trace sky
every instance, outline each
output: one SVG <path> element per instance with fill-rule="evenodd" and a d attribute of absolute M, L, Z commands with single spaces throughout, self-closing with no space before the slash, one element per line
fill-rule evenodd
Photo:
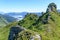
<path fill-rule="evenodd" d="M 53 2 L 57 5 L 57 9 L 60 9 L 60 0 L 0 0 L 0 12 L 6 12 L 4 13 L 11 12 L 45 12 L 47 8 L 48 4 Z"/>

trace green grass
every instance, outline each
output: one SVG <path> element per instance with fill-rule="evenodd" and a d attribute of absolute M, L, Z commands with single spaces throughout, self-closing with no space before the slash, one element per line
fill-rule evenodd
<path fill-rule="evenodd" d="M 2 28 L 0 28 L 0 40 L 8 40 L 8 38 L 10 30 L 11 27 L 17 25 L 18 22 L 13 22 L 11 23 L 6 26 Z"/>
<path fill-rule="evenodd" d="M 38 32 L 42 36 L 42 40 L 60 40 L 60 17 L 57 12 L 49 12 L 50 15 L 50 19 L 48 20 L 48 23 L 45 24 L 42 23 L 42 20 L 44 20 L 48 14 L 48 13 L 46 13 L 45 14 L 38 18 L 38 20 L 34 21 L 29 20 L 28 18 L 30 18 L 29 15 L 28 18 L 26 17 L 24 18 L 24 20 L 23 20 L 24 21 L 21 25 L 26 27 L 25 28 L 28 27 L 28 26 L 25 25 L 29 25 L 29 28 L 28 29 Z M 29 24 L 31 22 L 32 24 Z M 27 23 L 25 23 L 26 21 Z M 33 16 L 32 17 L 33 17 Z M 36 18 L 36 17 L 35 17 Z M 52 19 L 51 19 L 52 18 Z M 24 20 L 25 20 L 25 21 Z M 34 25 L 33 25 L 34 24 Z"/>

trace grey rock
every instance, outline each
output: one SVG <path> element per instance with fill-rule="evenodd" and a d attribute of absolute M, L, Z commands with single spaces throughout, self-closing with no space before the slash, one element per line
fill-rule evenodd
<path fill-rule="evenodd" d="M 48 6 L 46 13 L 47 12 L 55 12 L 57 9 L 57 7 L 55 3 L 50 3 Z"/>
<path fill-rule="evenodd" d="M 11 26 L 9 35 L 8 40 L 14 40 L 18 37 L 18 33 L 22 31 L 23 30 L 25 29 L 21 27 L 17 25 L 17 26 L 12 27 Z"/>

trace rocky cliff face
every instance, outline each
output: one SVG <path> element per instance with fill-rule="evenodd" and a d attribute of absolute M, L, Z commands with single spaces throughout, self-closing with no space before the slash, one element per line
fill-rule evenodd
<path fill-rule="evenodd" d="M 50 3 L 48 6 L 46 13 L 47 12 L 53 12 L 51 11 L 55 12 L 57 8 L 56 4 L 54 3 Z"/>
<path fill-rule="evenodd" d="M 44 25 L 45 24 L 49 22 L 47 21 L 52 18 L 50 16 L 52 15 L 48 12 L 56 12 L 57 11 L 57 7 L 55 3 L 50 3 L 48 6 L 47 10 L 46 11 L 46 15 L 45 13 L 46 16 L 43 20 Z"/>
<path fill-rule="evenodd" d="M 23 31 L 24 29 L 19 26 L 14 26 L 16 27 L 11 27 L 10 30 L 9 36 L 8 40 L 15 40 L 17 37 L 19 32 Z"/>
<path fill-rule="evenodd" d="M 36 33 L 29 30 L 27 30 L 23 28 L 16 26 L 15 27 L 11 27 L 10 30 L 10 31 L 9 35 L 8 40 L 41 40 L 41 39 L 40 35 Z"/>

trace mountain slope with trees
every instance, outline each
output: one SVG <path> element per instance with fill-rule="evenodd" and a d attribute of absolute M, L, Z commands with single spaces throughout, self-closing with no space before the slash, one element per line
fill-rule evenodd
<path fill-rule="evenodd" d="M 33 24 L 32 21 L 30 20 L 26 17 L 22 21 L 24 21 L 24 22 L 22 22 L 22 24 L 21 24 L 21 21 L 19 22 L 19 25 L 20 25 L 24 27 L 24 25 L 30 25 L 30 26 L 26 26 L 25 28 L 27 27 L 28 29 L 35 31 L 41 34 L 42 37 L 42 40 L 60 40 L 59 32 L 60 33 L 59 29 L 60 30 L 60 17 L 57 11 L 56 11 L 57 10 L 57 7 L 55 3 L 51 3 L 48 6 L 46 13 L 43 14 L 42 16 L 40 16 L 39 18 L 37 18 L 37 20 L 33 21 Z M 28 19 L 32 24 L 29 24 Z M 28 23 L 25 23 L 25 22 L 28 22 Z M 30 16 L 33 17 L 33 16 Z M 34 20 L 34 17 L 33 20 Z M 28 16 L 30 18 L 29 16 Z M 24 21 L 25 20 L 25 21 Z M 25 23 L 25 24 L 24 23 Z"/>
<path fill-rule="evenodd" d="M 28 13 L 23 20 L 19 21 L 19 22 L 14 22 L 14 23 L 12 23 L 11 24 L 6 26 L 7 26 L 0 29 L 0 40 L 8 40 L 8 38 L 12 40 L 14 39 L 14 40 L 32 40 L 33 39 L 33 40 L 60 40 L 60 17 L 57 11 L 56 11 L 57 10 L 57 7 L 55 3 L 51 3 L 49 4 L 46 12 L 42 14 L 42 16 L 38 16 L 36 14 L 33 14 L 33 13 Z M 14 29 L 14 30 L 13 29 L 11 30 L 10 29 L 14 26 L 16 26 L 17 24 L 20 25 L 19 29 L 21 27 L 25 28 L 25 30 L 21 31 L 22 32 L 16 33 L 16 32 L 18 32 L 20 29 L 19 30 L 16 28 L 16 30 Z M 9 36 L 10 31 L 12 31 L 12 33 L 11 34 L 12 36 Z M 16 34 L 13 34 L 15 32 Z M 16 31 L 17 29 L 18 31 Z M 38 37 L 38 39 L 36 39 Z M 37 36 L 36 36 L 37 33 Z M 4 29 L 4 30 L 3 29 Z M 13 34 L 13 35 L 12 34 Z M 13 38 L 13 39 L 12 39 Z M 31 39 L 30 39 L 31 38 Z"/>

